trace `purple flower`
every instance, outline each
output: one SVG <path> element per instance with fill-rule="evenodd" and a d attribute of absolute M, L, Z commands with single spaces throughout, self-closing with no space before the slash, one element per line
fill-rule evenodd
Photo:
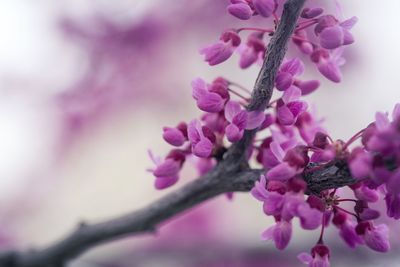
<path fill-rule="evenodd" d="M 387 207 L 387 212 L 388 216 L 393 218 L 396 219 L 400 219 L 400 169 L 397 169 L 389 179 L 386 185 L 387 193 L 385 199 Z"/>
<path fill-rule="evenodd" d="M 354 25 L 357 21 L 357 17 L 352 17 L 352 18 L 337 24 L 330 26 L 333 23 L 328 23 L 328 25 L 320 25 L 319 30 L 320 46 L 326 49 L 335 49 L 341 46 L 346 45 L 352 44 L 354 42 L 354 38 L 350 32 L 350 30 Z"/>
<path fill-rule="evenodd" d="M 254 7 L 254 8 L 258 14 L 264 17 L 270 17 L 275 10 L 276 6 L 276 4 L 274 0 L 252 0 Z"/>
<path fill-rule="evenodd" d="M 188 130 L 188 138 L 191 143 L 192 153 L 196 156 L 203 158 L 207 158 L 211 155 L 213 148 L 213 144 L 215 141 L 215 137 L 210 129 L 204 126 L 202 127 L 200 122 L 198 120 L 194 120 L 189 123 Z"/>
<path fill-rule="evenodd" d="M 296 175 L 298 172 L 297 168 L 294 166 L 289 165 L 289 163 L 285 161 L 284 160 L 286 153 L 291 147 L 290 145 L 285 152 L 281 145 L 274 141 L 270 143 L 270 148 L 271 156 L 276 159 L 276 165 L 271 168 L 267 173 L 267 178 L 270 180 L 274 180 L 285 181 Z M 268 155 L 268 151 L 266 151 L 266 155 Z"/>
<path fill-rule="evenodd" d="M 250 19 L 254 12 L 253 11 L 246 1 L 242 0 L 231 0 L 231 4 L 229 5 L 228 5 L 227 9 L 230 14 L 242 20 L 246 20 Z"/>
<path fill-rule="evenodd" d="M 273 240 L 275 244 L 276 248 L 282 250 L 286 248 L 290 241 L 292 233 L 292 225 L 290 221 L 280 220 L 282 221 L 275 222 L 277 223 L 273 226 L 269 228 L 262 233 L 262 239 L 265 240 Z"/>
<path fill-rule="evenodd" d="M 340 66 L 341 66 L 345 63 L 345 59 L 342 56 L 342 49 L 338 48 L 340 49 L 335 49 L 331 54 L 326 50 L 322 50 L 322 49 L 314 51 L 312 55 L 313 61 L 317 63 L 317 67 L 320 73 L 330 80 L 334 82 L 339 83 L 342 79 L 342 74 L 340 70 Z"/>
<path fill-rule="evenodd" d="M 263 206 L 263 210 L 266 215 L 269 215 L 276 216 L 280 215 L 284 206 L 285 202 L 285 196 L 277 192 L 273 191 L 266 191 L 268 192 L 264 201 Z"/>
<path fill-rule="evenodd" d="M 296 76 L 301 75 L 304 71 L 304 65 L 301 61 L 301 60 L 297 58 L 292 58 L 294 59 L 289 60 L 282 64 L 280 68 L 275 81 L 276 87 L 278 90 L 283 91 L 287 89 L 293 84 L 294 78 Z"/>
<path fill-rule="evenodd" d="M 205 61 L 207 61 L 209 64 L 211 66 L 219 64 L 227 60 L 233 53 L 236 47 L 240 45 L 241 40 L 239 36 L 236 32 L 232 31 L 225 31 L 221 36 L 220 41 L 214 44 L 212 44 L 200 50 L 200 54 L 204 55 Z"/>
<path fill-rule="evenodd" d="M 366 178 L 371 175 L 372 169 L 372 155 L 361 148 L 357 148 L 353 150 L 349 159 L 349 166 L 353 177 L 357 178 L 358 179 Z"/>
<path fill-rule="evenodd" d="M 295 86 L 290 86 L 284 93 L 281 99 L 278 100 L 276 108 L 277 118 L 280 124 L 285 125 L 293 125 L 296 121 L 298 116 L 306 110 L 308 106 L 306 102 L 299 100 L 301 94 L 301 90 Z"/>
<path fill-rule="evenodd" d="M 377 202 L 379 199 L 379 193 L 375 190 L 370 188 L 364 184 L 361 184 L 360 186 L 354 189 L 354 193 L 357 199 L 367 202 Z"/>
<path fill-rule="evenodd" d="M 299 115 L 295 124 L 298 129 L 300 134 L 303 139 L 307 144 L 311 144 L 314 140 L 315 137 L 318 132 L 325 133 L 326 133 L 326 130 L 322 127 L 323 119 L 318 119 L 316 113 L 315 108 L 311 107 L 311 111 L 310 112 L 306 111 Z"/>
<path fill-rule="evenodd" d="M 243 45 L 239 46 L 238 50 L 237 50 L 240 55 L 240 57 L 239 66 L 243 69 L 250 67 L 251 65 L 261 58 L 263 58 L 264 53 L 266 50 L 265 44 L 262 40 L 263 34 L 261 33 L 256 32 L 249 35 L 248 39 L 245 45 Z"/>
<path fill-rule="evenodd" d="M 354 248 L 358 245 L 360 245 L 364 243 L 361 237 L 357 234 L 355 229 L 356 227 L 356 223 L 350 220 L 347 215 L 343 212 L 339 211 L 336 211 L 332 221 L 339 229 L 339 234 L 340 236 L 343 240 L 349 247 Z"/>
<path fill-rule="evenodd" d="M 257 200 L 264 201 L 267 199 L 268 195 L 268 193 L 266 189 L 267 183 L 266 179 L 264 175 L 260 175 L 260 180 L 255 182 L 255 184 L 251 191 L 251 193 Z"/>
<path fill-rule="evenodd" d="M 311 254 L 305 253 L 304 252 L 299 254 L 298 258 L 302 263 L 306 264 L 310 267 L 330 267 L 329 259 L 330 255 L 330 252 L 328 247 L 322 244 L 316 244 L 312 249 Z"/>
<path fill-rule="evenodd" d="M 356 230 L 357 234 L 361 236 L 364 240 L 366 245 L 373 250 L 380 252 L 386 252 L 390 250 L 389 236 L 388 229 L 387 225 L 383 224 L 375 226 L 369 221 L 363 221 L 356 226 Z"/>
<path fill-rule="evenodd" d="M 180 123 L 176 128 L 166 127 L 163 128 L 163 139 L 168 143 L 174 146 L 180 147 L 187 139 L 187 127 L 186 123 Z"/>
<path fill-rule="evenodd" d="M 400 194 L 387 194 L 385 198 L 386 203 L 387 207 L 387 215 L 397 220 L 400 219 Z"/>
<path fill-rule="evenodd" d="M 360 214 L 360 219 L 363 220 L 374 220 L 380 217 L 380 213 L 379 211 L 366 207 L 368 208 L 364 208 L 362 212 Z"/>
<path fill-rule="evenodd" d="M 160 157 L 155 157 L 149 150 L 149 156 L 156 166 L 154 169 L 149 169 L 148 171 L 152 172 L 156 178 L 155 183 L 155 189 L 163 189 L 173 185 L 178 181 L 179 177 L 179 173 L 181 169 L 182 165 L 185 160 L 185 155 L 179 150 L 172 150 L 165 160 L 163 162 Z"/>
<path fill-rule="evenodd" d="M 229 123 L 225 130 L 227 138 L 230 142 L 234 142 L 239 141 L 242 137 L 245 129 L 249 130 L 254 129 L 260 126 L 263 122 L 265 118 L 265 114 L 260 111 L 254 111 L 248 112 L 242 109 L 239 103 L 235 101 L 228 101 L 225 108 L 225 117 Z"/>
<path fill-rule="evenodd" d="M 302 11 L 301 16 L 302 18 L 311 19 L 316 17 L 322 14 L 324 10 L 322 8 L 318 7 L 313 7 L 315 8 L 304 8 Z"/>
<path fill-rule="evenodd" d="M 227 86 L 225 87 L 220 83 L 209 85 L 207 85 L 205 81 L 200 78 L 194 79 L 191 84 L 192 86 L 192 97 L 196 100 L 198 108 L 203 111 L 213 113 L 217 113 L 223 110 L 225 103 L 229 97 Z"/>
<path fill-rule="evenodd" d="M 320 82 L 317 80 L 310 80 L 306 81 L 294 80 L 294 82 L 293 84 L 301 90 L 303 96 L 310 94 L 320 87 Z"/>
<path fill-rule="evenodd" d="M 319 210 L 315 208 L 311 208 L 308 203 L 304 203 L 298 207 L 298 215 L 300 219 L 301 227 L 304 229 L 309 230 L 313 230 L 319 227 L 322 223 L 323 213 Z"/>

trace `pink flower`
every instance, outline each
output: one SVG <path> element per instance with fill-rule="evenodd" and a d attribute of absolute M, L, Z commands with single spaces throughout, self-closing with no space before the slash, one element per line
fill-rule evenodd
<path fill-rule="evenodd" d="M 297 58 L 292 58 L 294 59 L 289 60 L 282 64 L 277 75 L 275 83 L 276 83 L 276 88 L 281 91 L 283 91 L 287 89 L 293 84 L 294 78 L 296 76 L 301 75 L 304 71 L 304 65 L 302 61 L 301 63 L 301 60 Z"/>
<path fill-rule="evenodd" d="M 265 114 L 260 111 L 254 111 L 248 112 L 242 109 L 239 103 L 235 101 L 230 101 L 226 104 L 225 111 L 225 117 L 229 123 L 225 129 L 226 135 L 230 142 L 234 142 L 239 141 L 242 137 L 245 129 L 250 130 L 257 128 L 262 124 L 265 118 Z"/>
<path fill-rule="evenodd" d="M 320 82 L 317 80 L 310 80 L 306 81 L 294 80 L 294 82 L 293 84 L 301 90 L 303 96 L 310 94 L 320 87 Z"/>
<path fill-rule="evenodd" d="M 266 189 L 267 183 L 266 179 L 264 175 L 260 175 L 260 180 L 255 182 L 255 184 L 251 191 L 251 194 L 258 200 L 263 201 L 267 199 L 268 197 L 268 192 Z"/>
<path fill-rule="evenodd" d="M 231 0 L 231 4 L 229 5 L 228 5 L 227 9 L 230 14 L 242 20 L 246 20 L 250 19 L 253 14 L 253 11 L 246 1 L 242 0 Z"/>
<path fill-rule="evenodd" d="M 215 141 L 215 136 L 210 129 L 205 126 L 201 126 L 200 122 L 198 120 L 194 120 L 189 123 L 188 130 L 188 138 L 191 143 L 192 149 L 192 153 L 196 156 L 203 158 L 207 158 L 211 155 L 213 148 L 213 144 Z"/>
<path fill-rule="evenodd" d="M 306 110 L 308 106 L 306 102 L 299 100 L 301 94 L 301 90 L 295 86 L 290 86 L 284 93 L 281 99 L 278 100 L 276 110 L 277 114 L 277 118 L 280 124 L 285 125 L 293 125 L 296 121 L 298 116 Z"/>
<path fill-rule="evenodd" d="M 149 156 L 156 166 L 154 169 L 149 169 L 148 171 L 152 172 L 156 178 L 155 183 L 155 189 L 163 189 L 173 185 L 178 181 L 179 177 L 179 173 L 181 169 L 182 165 L 185 160 L 185 155 L 179 150 L 172 150 L 163 162 L 160 157 L 155 157 L 149 150 Z"/>
<path fill-rule="evenodd" d="M 318 50 L 314 51 L 312 57 L 315 59 L 312 61 L 317 62 L 317 67 L 320 73 L 330 80 L 334 82 L 339 83 L 342 79 L 342 74 L 340 70 L 340 66 L 344 65 L 345 60 L 342 56 L 342 49 L 335 49 L 332 53 L 322 50 Z"/>
<path fill-rule="evenodd" d="M 308 265 L 310 267 L 330 267 L 329 259 L 330 255 L 330 252 L 328 247 L 322 244 L 318 244 L 312 248 L 311 254 L 305 253 L 301 253 L 298 255 L 298 259 L 303 263 Z"/>
<path fill-rule="evenodd" d="M 270 147 L 271 155 L 272 156 L 277 160 L 276 165 L 271 168 L 267 173 L 267 177 L 269 180 L 273 180 L 284 181 L 288 180 L 298 173 L 296 166 L 291 166 L 288 162 L 284 161 L 285 156 L 287 151 L 292 147 L 290 145 L 285 152 L 281 145 L 274 141 L 270 143 Z M 266 151 L 266 155 L 268 155 L 268 151 Z"/>
<path fill-rule="evenodd" d="M 361 236 L 364 240 L 366 245 L 373 250 L 380 252 L 386 252 L 390 250 L 389 236 L 388 229 L 387 225 L 383 224 L 375 226 L 369 221 L 363 221 L 358 224 L 356 228 L 357 234 Z"/>
<path fill-rule="evenodd" d="M 316 17 L 322 14 L 324 10 L 323 9 L 319 7 L 309 8 L 307 7 L 302 10 L 301 16 L 302 18 L 311 19 Z"/>
<path fill-rule="evenodd" d="M 323 213 L 319 210 L 315 208 L 311 208 L 308 203 L 303 203 L 303 204 L 299 206 L 297 212 L 300 219 L 301 227 L 304 229 L 309 230 L 313 230 L 319 227 L 322 223 Z"/>
<path fill-rule="evenodd" d="M 212 85 L 207 85 L 205 81 L 200 78 L 194 79 L 191 84 L 192 86 L 192 97 L 196 100 L 198 108 L 203 111 L 213 113 L 217 113 L 223 110 L 225 103 L 229 97 L 227 86 L 223 86 L 220 82 L 213 83 Z"/>
<path fill-rule="evenodd" d="M 221 36 L 220 41 L 214 44 L 212 44 L 200 50 L 200 54 L 204 55 L 205 61 L 207 61 L 209 64 L 211 66 L 219 64 L 227 60 L 233 53 L 236 47 L 238 47 L 241 41 L 239 36 L 236 32 L 230 31 L 225 31 Z"/>
<path fill-rule="evenodd" d="M 339 234 L 340 236 L 347 245 L 351 248 L 355 248 L 356 246 L 364 243 L 360 236 L 356 233 L 355 226 L 356 228 L 356 223 L 350 220 L 347 215 L 343 212 L 339 211 L 336 211 L 332 221 L 339 229 Z"/>
<path fill-rule="evenodd" d="M 354 177 L 358 179 L 366 178 L 371 175 L 372 171 L 372 155 L 361 148 L 357 148 L 353 150 L 349 159 L 349 165 L 351 172 L 353 176 Z"/>
<path fill-rule="evenodd" d="M 388 216 L 393 218 L 396 219 L 400 219 L 400 169 L 397 169 L 391 176 L 388 181 L 386 185 L 387 193 L 385 199 L 387 207 L 387 212 Z"/>
<path fill-rule="evenodd" d="M 276 4 L 274 0 L 252 0 L 254 7 L 258 14 L 264 17 L 270 17 L 275 10 L 276 6 Z"/>
<path fill-rule="evenodd" d="M 357 17 L 353 17 L 341 23 L 335 24 L 333 19 L 329 18 L 329 23 L 324 26 L 325 22 L 321 22 L 317 25 L 319 34 L 320 42 L 321 47 L 328 49 L 335 49 L 340 47 L 340 46 L 352 44 L 354 42 L 354 38 L 350 32 L 350 30 L 354 25 L 357 21 Z M 324 20 L 324 17 L 319 20 Z"/>
<path fill-rule="evenodd" d="M 187 139 L 187 127 L 186 123 L 180 123 L 176 128 L 164 127 L 163 130 L 163 137 L 166 142 L 174 146 L 180 147 Z"/>
<path fill-rule="evenodd" d="M 369 187 L 364 184 L 359 185 L 361 186 L 355 188 L 354 191 L 354 193 L 357 199 L 367 202 L 377 202 L 379 199 L 379 194 L 377 191 L 377 190 L 369 188 Z"/>
<path fill-rule="evenodd" d="M 311 144 L 313 142 L 315 137 L 318 132 L 322 133 L 326 133 L 326 131 L 322 125 L 323 121 L 323 119 L 318 119 L 315 110 L 312 106 L 311 111 L 306 111 L 299 115 L 295 124 L 298 129 L 300 134 L 302 138 L 307 144 Z"/>
<path fill-rule="evenodd" d="M 264 53 L 266 49 L 264 42 L 262 40 L 263 34 L 261 33 L 256 32 L 249 35 L 248 39 L 245 45 L 241 45 L 238 50 L 240 57 L 239 66 L 244 69 L 249 67 L 258 60 L 263 57 Z"/>
<path fill-rule="evenodd" d="M 290 241 L 292 233 L 292 225 L 290 221 L 280 220 L 282 221 L 275 222 L 277 223 L 273 226 L 269 228 L 262 233 L 262 239 L 265 240 L 273 240 L 275 243 L 276 248 L 282 250 L 286 248 Z"/>

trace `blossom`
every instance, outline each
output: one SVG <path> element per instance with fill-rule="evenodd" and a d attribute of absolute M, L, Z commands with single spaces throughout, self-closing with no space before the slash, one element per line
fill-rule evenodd
<path fill-rule="evenodd" d="M 229 123 L 225 130 L 227 138 L 231 142 L 235 142 L 241 139 L 243 135 L 245 129 L 249 130 L 257 128 L 261 125 L 265 118 L 265 114 L 260 111 L 252 111 L 248 112 L 242 109 L 239 103 L 235 101 L 230 101 L 226 104 L 225 111 L 225 117 Z"/>
<path fill-rule="evenodd" d="M 241 45 L 238 49 L 240 56 L 239 66 L 244 69 L 249 67 L 258 60 L 263 57 L 264 53 L 266 49 L 264 42 L 262 41 L 263 33 L 260 33 L 256 32 L 249 35 L 246 44 Z"/>
<path fill-rule="evenodd" d="M 313 208 L 311 208 L 306 204 L 304 204 L 298 207 L 298 215 L 300 219 L 301 227 L 304 229 L 309 230 L 313 230 L 317 228 L 321 225 L 322 221 L 323 213 L 317 209 Z"/>
<path fill-rule="evenodd" d="M 326 133 L 326 131 L 322 124 L 323 123 L 323 119 L 318 119 L 316 113 L 315 108 L 311 107 L 311 111 L 306 111 L 299 115 L 297 119 L 295 124 L 299 131 L 299 133 L 302 138 L 307 144 L 311 144 L 318 133 Z"/>
<path fill-rule="evenodd" d="M 329 267 L 330 265 L 329 261 L 330 253 L 329 248 L 326 246 L 322 244 L 317 244 L 312 248 L 311 253 L 312 254 L 304 253 L 305 252 L 298 254 L 298 258 L 302 263 L 306 264 L 310 267 Z"/>
<path fill-rule="evenodd" d="M 227 7 L 228 12 L 239 19 L 246 20 L 250 19 L 254 12 L 253 11 L 246 1 L 242 0 L 231 0 L 231 4 Z"/>
<path fill-rule="evenodd" d="M 301 94 L 301 90 L 295 86 L 290 86 L 284 93 L 281 99 L 278 100 L 276 109 L 278 121 L 283 125 L 291 125 L 295 123 L 297 119 L 297 117 L 307 109 L 307 103 L 299 100 Z"/>
<path fill-rule="evenodd" d="M 316 17 L 322 14 L 324 10 L 320 7 L 316 7 L 310 8 L 307 7 L 303 9 L 301 15 L 302 18 L 311 19 Z"/>
<path fill-rule="evenodd" d="M 304 66 L 303 62 L 299 59 L 298 58 L 294 58 L 290 60 L 289 60 L 282 64 L 277 74 L 275 82 L 276 84 L 276 88 L 281 91 L 283 91 L 289 88 L 292 84 L 294 80 L 294 77 L 300 75 L 304 72 Z"/>
<path fill-rule="evenodd" d="M 179 173 L 183 163 L 185 160 L 185 156 L 183 152 L 179 150 L 172 150 L 163 162 L 160 157 L 155 157 L 149 150 L 149 156 L 156 166 L 154 169 L 149 169 L 148 171 L 152 172 L 156 178 L 155 183 L 155 189 L 163 189 L 171 186 L 177 182 L 179 178 Z"/>
<path fill-rule="evenodd" d="M 352 221 L 351 220 L 346 214 L 346 213 L 339 211 L 335 211 L 335 214 L 332 220 L 332 221 L 339 229 L 339 234 L 340 236 L 347 245 L 351 248 L 355 248 L 356 246 L 364 243 L 361 237 L 357 234 L 355 229 L 356 227 L 356 223 Z"/>
<path fill-rule="evenodd" d="M 315 50 L 311 56 L 313 61 L 317 63 L 317 67 L 320 73 L 333 82 L 338 83 L 342 80 L 342 74 L 339 67 L 345 64 L 345 60 L 342 56 L 342 49 L 336 49 L 331 53 L 323 49 L 318 49 L 320 50 Z"/>
<path fill-rule="evenodd" d="M 395 219 L 400 219 L 400 169 L 397 169 L 389 179 L 386 185 L 387 192 L 386 195 L 385 199 L 387 207 L 387 215 Z"/>
<path fill-rule="evenodd" d="M 201 126 L 201 124 L 198 120 L 194 120 L 189 123 L 188 130 L 188 138 L 191 143 L 192 153 L 196 156 L 203 158 L 207 158 L 211 155 L 213 148 L 213 144 L 215 141 L 215 136 L 210 129 L 205 126 Z"/>
<path fill-rule="evenodd" d="M 372 158 L 371 154 L 361 148 L 358 148 L 353 150 L 351 155 L 349 159 L 349 165 L 351 172 L 353 176 L 354 177 L 359 179 L 366 178 L 370 175 L 371 175 L 372 169 Z"/>
<path fill-rule="evenodd" d="M 340 47 L 340 46 L 352 44 L 354 42 L 354 38 L 350 32 L 350 29 L 354 26 L 357 21 L 357 17 L 353 17 L 340 23 L 337 20 L 337 19 L 330 15 L 319 17 L 319 21 L 315 28 L 315 33 L 319 36 L 320 42 L 321 47 L 328 49 L 335 49 Z"/>
<path fill-rule="evenodd" d="M 269 154 L 267 150 L 265 153 L 266 156 L 270 155 L 271 156 L 268 158 L 275 159 L 276 164 L 275 162 L 274 167 L 270 165 L 271 169 L 269 170 L 267 174 L 267 178 L 271 180 L 280 180 L 284 181 L 289 179 L 294 176 L 297 172 L 297 170 L 295 166 L 291 166 L 288 162 L 284 161 L 285 156 L 287 151 L 292 148 L 290 144 L 289 148 L 288 146 L 286 152 L 279 143 L 275 141 L 274 141 L 270 143 L 270 150 L 271 154 Z"/>
<path fill-rule="evenodd" d="M 186 123 L 180 123 L 176 128 L 166 127 L 163 128 L 163 139 L 168 143 L 174 146 L 180 147 L 187 139 L 187 127 Z"/>
<path fill-rule="evenodd" d="M 281 250 L 285 249 L 289 243 L 292 233 L 292 223 L 284 220 L 282 220 L 277 222 L 274 226 L 272 226 L 266 230 L 262 233 L 262 239 L 265 240 L 273 240 L 277 248 Z"/>
<path fill-rule="evenodd" d="M 220 112 L 224 107 L 225 103 L 229 97 L 227 86 L 225 86 L 218 81 L 213 83 L 212 85 L 207 85 L 205 81 L 200 78 L 196 78 L 196 79 L 192 81 L 191 86 L 192 84 L 192 97 L 196 100 L 198 108 L 206 112 L 215 113 Z"/>
<path fill-rule="evenodd" d="M 389 238 L 388 234 L 388 229 L 387 225 L 383 224 L 377 225 L 379 226 L 374 226 L 372 222 L 368 221 L 363 221 L 356 226 L 356 230 L 357 234 L 361 236 L 365 242 L 366 245 L 373 250 L 380 252 L 386 252 L 390 250 L 390 244 L 388 238 Z"/>
<path fill-rule="evenodd" d="M 254 7 L 254 8 L 258 14 L 264 17 L 270 17 L 275 10 L 276 6 L 276 4 L 274 0 L 252 0 Z"/>
<path fill-rule="evenodd" d="M 233 53 L 236 47 L 240 45 L 241 40 L 239 36 L 236 32 L 232 31 L 225 31 L 221 36 L 220 40 L 216 43 L 210 45 L 201 49 L 200 54 L 204 55 L 204 59 L 208 62 L 210 66 L 213 66 L 221 63 L 227 60 Z"/>

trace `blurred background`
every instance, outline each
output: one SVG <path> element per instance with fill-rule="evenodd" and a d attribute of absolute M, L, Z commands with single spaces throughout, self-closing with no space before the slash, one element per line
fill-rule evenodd
<path fill-rule="evenodd" d="M 194 178 L 196 174 L 188 169 L 176 186 L 161 192 L 153 189 L 153 176 L 145 170 L 153 165 L 146 153 L 150 148 L 157 154 L 165 155 L 169 148 L 161 139 L 162 126 L 172 126 L 183 120 L 187 121 L 199 115 L 191 95 L 190 80 L 199 76 L 209 81 L 218 76 L 233 77 L 235 81 L 252 88 L 259 69 L 256 65 L 245 71 L 238 69 L 238 56 L 219 66 L 209 67 L 197 52 L 199 48 L 216 40 L 223 29 L 243 24 L 225 13 L 228 0 L 176 0 L 172 1 L 152 0 L 58 0 L 3 0 L 0 9 L 0 166 L 0 249 L 41 247 L 61 237 L 82 220 L 97 221 L 119 215 L 141 207 Z M 300 266 L 296 259 L 297 253 L 309 250 L 317 238 L 318 232 L 296 231 L 287 252 L 277 251 L 272 244 L 260 240 L 260 233 L 272 223 L 263 214 L 259 203 L 248 194 L 235 194 L 233 202 L 222 196 L 176 218 L 160 229 L 156 236 L 144 236 L 128 238 L 95 248 L 73 262 L 72 267 L 119 266 L 212 266 Z M 360 19 L 353 31 L 356 41 L 346 52 L 347 63 L 343 69 L 344 77 L 342 84 L 333 84 L 314 72 L 314 67 L 306 73 L 306 77 L 318 76 L 322 81 L 322 87 L 308 99 L 326 120 L 325 124 L 334 138 L 347 139 L 374 119 L 375 111 L 390 111 L 400 99 L 400 78 L 398 66 L 400 59 L 400 37 L 398 29 L 400 22 L 400 2 L 396 0 L 381 1 L 354 0 L 342 2 L 345 19 L 354 15 Z M 394 251 L 384 255 L 362 249 L 349 251 L 331 228 L 332 266 L 399 266 L 398 238 L 393 238 Z M 334 0 L 323 3 L 335 11 Z M 400 227 L 393 227 L 392 237 L 400 232 Z"/>

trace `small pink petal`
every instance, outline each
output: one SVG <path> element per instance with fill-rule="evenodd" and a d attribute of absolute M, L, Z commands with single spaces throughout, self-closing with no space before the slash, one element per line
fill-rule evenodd
<path fill-rule="evenodd" d="M 239 103 L 236 101 L 228 101 L 225 107 L 225 118 L 230 122 L 232 122 L 234 117 L 241 111 L 241 107 Z"/>

